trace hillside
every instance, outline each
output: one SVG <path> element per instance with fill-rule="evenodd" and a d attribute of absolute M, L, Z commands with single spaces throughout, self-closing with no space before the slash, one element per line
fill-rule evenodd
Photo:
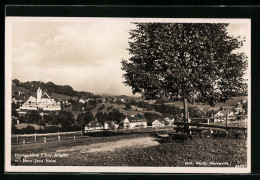
<path fill-rule="evenodd" d="M 230 110 L 235 106 L 236 106 L 238 101 L 241 100 L 246 100 L 247 102 L 248 98 L 247 96 L 240 96 L 238 97 L 233 97 L 228 100 L 224 103 L 218 103 L 213 107 L 209 105 L 207 105 L 200 103 L 189 104 L 188 106 L 191 107 L 196 107 L 203 108 L 205 110 L 218 110 L 220 107 L 225 108 L 229 110 Z M 183 108 L 183 102 L 181 101 L 176 101 L 178 102 L 174 102 L 164 103 L 167 105 L 173 105 L 177 107 Z"/>
<path fill-rule="evenodd" d="M 141 115 L 142 115 L 146 112 L 154 113 L 158 114 L 162 114 L 158 112 L 153 110 L 151 111 L 146 111 L 145 109 L 133 106 L 132 109 L 126 110 L 125 108 L 124 110 L 125 106 L 124 104 L 115 104 L 107 103 L 102 103 L 102 104 L 97 104 L 97 105 L 92 111 L 93 115 L 95 116 L 97 113 L 98 112 L 108 113 L 114 109 L 117 109 L 122 113 L 126 115 L 135 115 L 139 113 Z M 104 104 L 105 108 L 101 110 L 98 111 L 99 108 L 102 107 L 103 104 Z M 106 109 L 110 107 L 112 107 L 110 106 L 114 107 L 109 110 Z"/>
<path fill-rule="evenodd" d="M 73 96 L 70 96 L 62 94 L 55 93 L 51 93 L 51 96 L 55 99 L 69 100 L 70 99 L 74 100 L 78 100 L 79 98 L 75 96 L 71 97 Z"/>
<path fill-rule="evenodd" d="M 20 91 L 22 91 L 27 93 L 30 91 L 28 90 L 23 87 L 18 87 L 13 85 L 12 88 L 12 94 L 17 93 Z"/>
<path fill-rule="evenodd" d="M 32 81 L 22 82 L 16 79 L 12 80 L 12 84 L 13 82 L 12 91 L 13 93 L 21 91 L 25 92 L 28 94 L 34 94 L 40 86 L 42 90 L 53 96 L 54 98 L 61 99 L 71 99 L 69 98 L 76 100 L 76 98 L 80 98 L 83 97 L 88 98 L 92 98 L 95 96 L 94 94 L 90 92 L 80 91 L 75 91 L 71 86 L 67 85 L 57 85 L 52 82 L 48 82 L 46 83 L 38 81 Z"/>

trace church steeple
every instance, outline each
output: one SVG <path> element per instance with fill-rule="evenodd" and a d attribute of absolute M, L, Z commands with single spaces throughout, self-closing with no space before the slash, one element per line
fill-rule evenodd
<path fill-rule="evenodd" d="M 41 81 L 40 81 L 38 90 L 37 91 L 37 103 L 38 105 L 41 101 L 42 93 L 42 89 L 41 91 L 40 85 Z"/>

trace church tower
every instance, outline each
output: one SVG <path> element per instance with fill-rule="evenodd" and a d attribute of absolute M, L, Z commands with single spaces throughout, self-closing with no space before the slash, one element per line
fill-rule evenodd
<path fill-rule="evenodd" d="M 38 105 L 41 101 L 42 93 L 42 89 L 41 91 L 40 85 L 37 91 L 37 103 Z"/>

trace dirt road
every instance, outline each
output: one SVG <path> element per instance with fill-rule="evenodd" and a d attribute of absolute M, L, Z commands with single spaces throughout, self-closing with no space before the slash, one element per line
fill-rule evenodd
<path fill-rule="evenodd" d="M 112 152 L 119 149 L 128 148 L 142 148 L 159 145 L 159 142 L 155 141 L 155 139 L 151 137 L 139 137 L 141 138 L 125 139 L 113 142 L 99 143 L 91 144 L 89 145 L 75 146 L 71 148 L 67 149 L 60 149 L 55 151 L 60 153 L 64 152 L 71 152 L 90 153 L 97 152 L 112 151 Z"/>

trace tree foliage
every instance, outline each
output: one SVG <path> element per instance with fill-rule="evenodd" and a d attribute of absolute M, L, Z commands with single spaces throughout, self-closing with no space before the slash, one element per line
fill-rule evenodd
<path fill-rule="evenodd" d="M 236 52 L 236 49 L 242 47 L 245 40 L 238 37 L 232 37 L 227 32 L 228 24 L 213 23 L 209 24 L 181 23 L 135 23 L 137 28 L 130 31 L 129 52 L 131 56 L 128 60 L 122 60 L 122 70 L 125 71 L 124 77 L 125 79 L 124 83 L 132 87 L 133 94 L 137 93 L 141 93 L 145 99 L 150 99 L 166 97 L 173 100 L 178 100 L 181 98 L 184 102 L 185 115 L 188 110 L 187 103 L 202 102 L 213 106 L 218 102 L 226 101 L 235 92 L 246 91 L 246 86 L 243 78 L 244 72 L 247 66 L 247 58 L 244 53 Z"/>
<path fill-rule="evenodd" d="M 30 111 L 28 111 L 25 115 L 25 120 L 26 118 L 27 122 L 36 124 L 40 124 L 40 122 L 42 118 L 38 111 L 34 110 Z"/>
<path fill-rule="evenodd" d="M 94 120 L 95 120 L 95 119 L 91 111 L 85 111 L 87 112 L 81 113 L 79 114 L 77 118 L 77 122 L 81 124 L 86 124 Z"/>

